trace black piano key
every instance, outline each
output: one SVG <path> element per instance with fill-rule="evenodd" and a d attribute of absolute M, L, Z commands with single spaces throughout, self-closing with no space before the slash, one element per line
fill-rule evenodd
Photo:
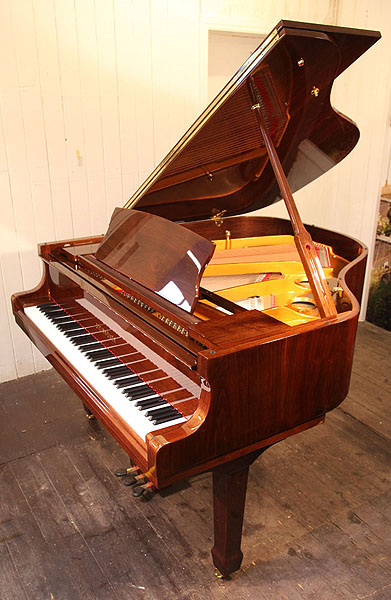
<path fill-rule="evenodd" d="M 144 410 L 155 407 L 165 405 L 167 404 L 167 401 L 165 400 L 157 394 L 155 396 L 142 400 L 138 400 L 135 404 L 135 406 L 141 410 Z"/>
<path fill-rule="evenodd" d="M 83 353 L 85 354 L 88 352 L 93 352 L 91 351 L 102 349 L 102 345 L 98 342 L 84 342 L 83 344 L 79 345 L 77 342 L 78 337 L 71 343 L 74 345 Z"/>
<path fill-rule="evenodd" d="M 150 390 L 152 394 L 152 392 L 154 392 L 144 381 L 139 378 L 136 379 L 138 380 L 135 379 L 131 381 L 129 385 L 124 388 L 124 392 L 129 393 L 133 390 L 135 394 L 144 390 L 146 391 Z"/>
<path fill-rule="evenodd" d="M 145 385 L 141 385 L 135 387 L 125 388 L 123 391 L 124 395 L 126 395 L 130 401 L 135 400 L 139 400 L 143 398 L 154 394 L 154 392 L 149 386 Z"/>
<path fill-rule="evenodd" d="M 130 377 L 123 378 L 114 383 L 115 386 L 120 389 L 128 387 L 130 385 L 134 384 L 138 382 L 142 383 L 142 381 L 136 374 L 129 376 Z"/>
<path fill-rule="evenodd" d="M 119 379 L 120 377 L 129 375 L 130 371 L 129 370 L 126 366 L 122 364 L 120 367 L 118 367 L 103 369 L 103 374 L 110 379 Z"/>
<path fill-rule="evenodd" d="M 168 408 L 164 406 L 163 406 L 159 408 L 152 408 L 143 414 L 147 415 L 150 421 L 154 421 L 155 419 L 159 419 L 163 417 L 170 417 L 178 414 L 178 411 L 172 408 L 172 406 Z M 171 408 L 171 410 L 168 409 Z"/>
<path fill-rule="evenodd" d="M 182 417 L 183 416 L 179 413 L 176 414 L 168 416 L 165 416 L 158 418 L 151 419 L 153 425 L 158 425 L 173 421 L 178 419 Z"/>
<path fill-rule="evenodd" d="M 69 331 L 75 329 L 80 329 L 84 331 L 86 331 L 85 329 L 80 326 L 80 324 L 74 321 L 72 321 L 72 322 L 64 324 L 61 324 L 55 325 L 59 330 L 64 332 Z"/>
<path fill-rule="evenodd" d="M 65 325 L 69 323 L 75 323 L 75 321 L 71 319 L 67 318 L 61 318 L 56 320 L 54 319 L 50 319 L 53 324 L 57 327 L 60 325 Z M 80 325 L 79 326 L 80 328 Z"/>
<path fill-rule="evenodd" d="M 71 316 L 67 314 L 62 311 L 56 312 L 58 311 L 52 311 L 47 314 L 48 317 L 51 321 L 55 323 L 62 322 L 66 320 L 69 321 L 74 320 Z"/>
<path fill-rule="evenodd" d="M 82 328 L 79 330 L 72 330 L 65 332 L 64 333 L 65 336 L 71 339 L 84 335 L 89 335 L 86 329 Z"/>
<path fill-rule="evenodd" d="M 54 325 L 59 329 L 65 332 L 65 331 L 69 331 L 73 329 L 82 329 L 86 331 L 79 323 L 72 319 L 71 320 L 67 320 L 67 322 L 61 323 L 62 322 L 58 323 L 53 322 Z"/>
<path fill-rule="evenodd" d="M 53 303 L 49 306 L 45 306 L 47 307 L 42 306 L 42 305 L 37 308 L 43 312 L 47 312 L 55 310 L 60 310 L 64 312 L 65 313 L 64 309 L 60 306 L 57 304 Z"/>
<path fill-rule="evenodd" d="M 162 416 L 173 414 L 175 414 L 179 411 L 176 411 L 172 406 L 167 404 L 167 405 L 155 410 L 148 410 L 145 414 L 145 416 L 149 418 L 151 420 L 154 418 L 158 418 Z"/>
<path fill-rule="evenodd" d="M 88 359 L 93 360 L 91 361 L 96 360 L 102 358 L 108 358 L 113 357 L 113 355 L 109 350 L 105 349 L 100 350 L 84 352 Z"/>
<path fill-rule="evenodd" d="M 78 335 L 73 338 L 72 336 L 66 336 L 70 339 L 71 343 L 79 347 L 79 349 L 89 346 L 90 350 L 92 344 L 97 344 L 97 348 L 103 346 L 91 335 L 88 334 L 84 335 Z"/>
<path fill-rule="evenodd" d="M 118 358 L 114 357 L 112 359 L 108 358 L 109 359 L 98 359 L 93 361 L 98 369 L 101 370 L 107 367 L 118 366 L 122 365 L 123 364 Z"/>
<path fill-rule="evenodd" d="M 59 306 L 55 304 L 51 304 L 46 306 L 42 305 L 38 306 L 37 308 L 42 312 L 46 314 L 47 314 L 54 311 L 60 311 L 64 313 L 66 312 Z"/>
<path fill-rule="evenodd" d="M 72 318 L 68 317 L 62 317 L 64 316 L 56 318 L 50 317 L 49 318 L 54 325 L 56 326 L 60 325 L 64 325 L 68 323 L 75 323 L 75 322 Z"/>
<path fill-rule="evenodd" d="M 42 313 L 49 318 L 53 318 L 55 316 L 67 316 L 65 312 L 62 309 L 58 308 L 54 308 L 56 309 L 48 310 L 41 310 Z"/>
<path fill-rule="evenodd" d="M 152 418 L 158 418 L 167 414 L 175 414 L 179 412 L 171 405 L 166 402 L 166 405 L 155 409 L 155 408 L 149 410 L 145 412 L 145 416 Z"/>
<path fill-rule="evenodd" d="M 55 307 L 59 306 L 53 302 L 47 302 L 49 303 L 45 303 L 38 305 L 37 306 L 38 309 L 42 309 L 46 308 Z"/>
<path fill-rule="evenodd" d="M 133 388 L 133 397 L 135 398 L 138 396 L 144 395 L 144 391 L 149 395 L 154 395 L 158 393 L 149 386 L 150 385 L 144 384 Z"/>

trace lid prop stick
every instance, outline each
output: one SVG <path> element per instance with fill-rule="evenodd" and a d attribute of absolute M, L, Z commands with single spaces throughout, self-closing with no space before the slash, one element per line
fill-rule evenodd
<path fill-rule="evenodd" d="M 269 157 L 274 172 L 293 227 L 294 237 L 295 243 L 300 257 L 318 309 L 321 317 L 335 318 L 337 313 L 328 285 L 325 275 L 312 239 L 302 222 L 285 174 L 270 134 L 265 123 L 264 108 L 261 96 L 252 76 L 249 80 L 252 99 L 254 103 L 251 108 L 255 113 L 258 123 Z"/>

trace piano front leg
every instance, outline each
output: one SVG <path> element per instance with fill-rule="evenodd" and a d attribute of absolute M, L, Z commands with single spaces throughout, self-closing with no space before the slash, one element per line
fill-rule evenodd
<path fill-rule="evenodd" d="M 213 499 L 214 521 L 214 545 L 211 551 L 214 564 L 217 570 L 215 574 L 219 577 L 227 577 L 232 573 L 240 568 L 243 556 L 241 549 L 241 540 L 249 466 L 270 446 L 267 446 L 261 449 L 222 465 L 213 470 Z"/>

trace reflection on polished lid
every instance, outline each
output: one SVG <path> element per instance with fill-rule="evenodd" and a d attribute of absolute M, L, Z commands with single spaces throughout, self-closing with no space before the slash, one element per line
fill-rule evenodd
<path fill-rule="evenodd" d="M 246 61 L 215 99 L 128 202 L 124 208 L 135 208 L 173 220 L 194 220 L 208 218 L 221 211 L 225 211 L 225 216 L 244 213 L 270 205 L 281 198 L 252 106 L 253 102 L 249 87 L 250 76 L 257 89 L 257 100 L 262 106 L 263 116 L 292 190 L 297 190 L 316 178 L 345 157 L 353 148 L 359 137 L 358 129 L 350 120 L 333 110 L 330 103 L 330 92 L 334 79 L 381 36 L 377 32 L 286 21 L 282 21 Z"/>

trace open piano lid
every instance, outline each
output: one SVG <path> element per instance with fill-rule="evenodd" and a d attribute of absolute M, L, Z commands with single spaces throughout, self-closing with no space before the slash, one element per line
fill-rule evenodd
<path fill-rule="evenodd" d="M 377 32 L 282 21 L 253 53 L 215 99 L 123 208 L 115 210 L 109 228 L 96 253 L 95 258 L 125 276 L 136 281 L 187 312 L 193 312 L 199 295 L 202 274 L 214 251 L 213 243 L 171 221 L 183 221 L 209 218 L 221 212 L 226 216 L 248 212 L 268 205 L 280 200 L 280 194 L 254 110 L 254 100 L 261 105 L 265 122 L 293 192 L 313 180 L 345 157 L 359 140 L 358 128 L 349 120 L 333 110 L 330 104 L 330 92 L 334 79 L 381 36 Z"/>
<path fill-rule="evenodd" d="M 281 199 L 279 192 L 252 106 L 254 102 L 251 95 L 249 83 L 250 77 L 258 90 L 267 120 L 267 125 L 292 190 L 296 191 L 326 171 L 345 157 L 357 143 L 359 136 L 358 128 L 349 120 L 333 110 L 330 104 L 330 92 L 334 79 L 374 43 L 380 38 L 379 32 L 286 21 L 282 21 L 252 54 L 209 106 L 126 204 L 124 208 L 134 208 L 175 221 L 206 219 L 223 210 L 225 216 L 244 213 L 267 206 Z"/>

